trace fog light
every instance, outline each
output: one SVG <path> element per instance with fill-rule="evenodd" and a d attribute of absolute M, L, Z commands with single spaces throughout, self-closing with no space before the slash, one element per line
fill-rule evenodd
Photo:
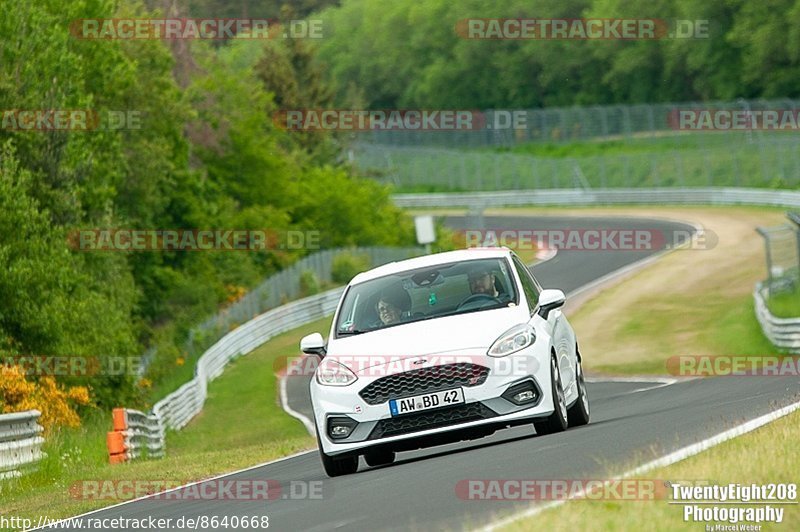
<path fill-rule="evenodd" d="M 328 419 L 328 434 L 331 439 L 343 439 L 349 436 L 358 424 L 358 422 L 346 416 L 341 416 L 337 417 L 332 417 Z"/>
<path fill-rule="evenodd" d="M 334 425 L 331 429 L 331 437 L 340 437 L 344 438 L 344 437 L 348 436 L 351 431 L 350 427 L 342 425 Z"/>
<path fill-rule="evenodd" d="M 540 397 L 540 393 L 535 383 L 530 380 L 526 380 L 526 381 L 513 385 L 502 394 L 503 398 L 518 406 L 534 403 L 538 401 Z"/>
<path fill-rule="evenodd" d="M 535 400 L 536 396 L 535 392 L 531 390 L 526 390 L 528 391 L 523 391 L 516 394 L 512 397 L 512 401 L 518 404 L 520 404 L 534 400 Z"/>

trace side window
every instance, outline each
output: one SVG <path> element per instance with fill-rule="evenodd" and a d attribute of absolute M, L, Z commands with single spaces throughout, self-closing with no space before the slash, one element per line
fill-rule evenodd
<path fill-rule="evenodd" d="M 539 294 L 539 290 L 536 285 L 527 268 L 518 258 L 513 257 L 513 261 L 515 268 L 523 286 L 523 290 L 531 311 L 531 313 L 538 303 Z"/>

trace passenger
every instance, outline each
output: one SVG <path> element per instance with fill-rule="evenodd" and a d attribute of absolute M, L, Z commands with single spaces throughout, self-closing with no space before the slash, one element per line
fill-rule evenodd
<path fill-rule="evenodd" d="M 411 299 L 407 291 L 399 285 L 393 285 L 383 290 L 376 305 L 376 309 L 381 325 L 391 325 L 401 322 L 411 308 Z"/>

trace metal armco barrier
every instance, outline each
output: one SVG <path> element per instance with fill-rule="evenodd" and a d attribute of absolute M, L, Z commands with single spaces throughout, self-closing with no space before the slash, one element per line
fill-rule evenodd
<path fill-rule="evenodd" d="M 164 432 L 166 428 L 179 430 L 201 411 L 206 400 L 208 383 L 222 374 L 225 366 L 235 358 L 247 354 L 276 335 L 324 317 L 333 313 L 343 292 L 344 286 L 290 303 L 266 312 L 247 322 L 226 335 L 203 354 L 198 361 L 193 379 L 157 403 L 149 414 L 125 409 L 114 409 L 114 431 L 107 434 L 110 462 L 119 463 L 141 457 L 146 447 L 148 456 L 164 456 Z"/>
<path fill-rule="evenodd" d="M 772 344 L 780 348 L 785 349 L 793 353 L 800 353 L 800 317 L 794 318 L 778 318 L 771 314 L 766 304 L 767 288 L 764 283 L 758 283 L 754 292 L 755 310 L 756 316 L 766 337 L 769 339 Z"/>
<path fill-rule="evenodd" d="M 454 207 L 483 208 L 512 206 L 566 205 L 682 204 L 695 205 L 762 205 L 800 208 L 800 191 L 745 188 L 717 188 L 713 187 L 683 188 L 665 188 L 600 189 L 573 189 L 515 190 L 484 192 L 405 194 L 394 194 L 393 199 L 396 205 L 406 208 L 431 208 Z"/>
<path fill-rule="evenodd" d="M 160 458 L 164 456 L 165 450 L 165 432 L 161 420 L 156 416 L 130 409 L 118 408 L 113 410 L 113 431 L 107 434 L 107 444 L 110 463 L 120 463 L 130 460 L 143 457 L 154 458 Z"/>
<path fill-rule="evenodd" d="M 340 287 L 335 289 L 290 303 L 264 313 L 249 321 L 226 335 L 203 354 L 199 359 L 193 379 L 155 405 L 152 413 L 161 420 L 166 427 L 177 430 L 183 427 L 202 410 L 207 396 L 207 384 L 221 375 L 225 366 L 232 360 L 239 356 L 247 354 L 276 335 L 333 313 L 344 288 Z"/>
<path fill-rule="evenodd" d="M 37 423 L 41 414 L 37 409 L 23 412 L 0 415 L 0 479 L 20 476 L 28 469 L 47 455 L 40 448 L 45 441 L 41 434 L 44 428 Z"/>

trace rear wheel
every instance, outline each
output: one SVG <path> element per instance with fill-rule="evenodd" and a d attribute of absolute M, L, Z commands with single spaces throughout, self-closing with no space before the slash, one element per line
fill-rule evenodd
<path fill-rule="evenodd" d="M 374 467 L 388 465 L 394 462 L 396 457 L 396 453 L 390 450 L 376 450 L 365 454 L 365 461 L 370 467 Z"/>
<path fill-rule="evenodd" d="M 565 396 L 558 367 L 556 362 L 555 355 L 551 359 L 551 392 L 553 397 L 554 411 L 550 416 L 539 421 L 534 421 L 534 427 L 538 435 L 542 435 L 560 432 L 564 431 L 568 425 L 568 419 Z"/>
<path fill-rule="evenodd" d="M 577 356 L 576 380 L 579 396 L 576 402 L 568 410 L 568 422 L 570 427 L 575 426 L 580 426 L 588 424 L 590 416 L 589 402 L 585 384 L 580 355 Z"/>
<path fill-rule="evenodd" d="M 323 467 L 326 473 L 329 477 L 335 477 L 355 473 L 358 468 L 358 455 L 340 457 L 330 456 L 324 453 L 320 439 L 319 434 L 317 434 L 317 438 L 319 447 L 319 452 Z"/>

